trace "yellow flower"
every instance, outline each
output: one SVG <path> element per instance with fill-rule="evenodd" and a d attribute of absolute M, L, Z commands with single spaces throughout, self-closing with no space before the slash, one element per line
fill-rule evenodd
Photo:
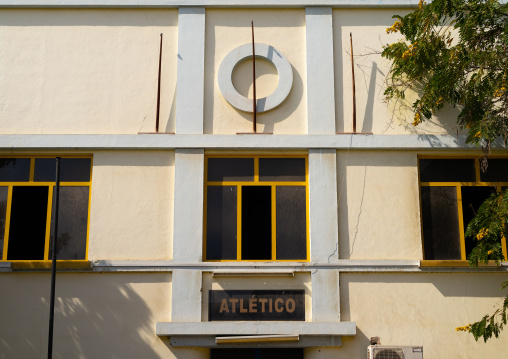
<path fill-rule="evenodd" d="M 392 26 L 386 29 L 386 32 L 387 34 L 394 33 L 398 32 L 401 28 L 402 27 L 402 23 L 400 21 L 396 21 Z"/>
<path fill-rule="evenodd" d="M 458 331 L 462 331 L 469 332 L 471 331 L 471 324 L 468 324 L 470 325 L 459 327 L 458 327 L 454 330 Z"/>
<path fill-rule="evenodd" d="M 413 125 L 413 126 L 417 126 L 420 122 L 421 124 L 421 117 L 420 113 L 416 113 L 414 118 Z"/>
<path fill-rule="evenodd" d="M 506 87 L 504 86 L 503 85 L 500 89 L 496 90 L 496 91 L 493 96 L 496 97 L 501 97 L 506 90 Z"/>
<path fill-rule="evenodd" d="M 486 253 L 489 255 L 493 253 L 493 252 L 494 251 L 490 250 Z"/>
<path fill-rule="evenodd" d="M 483 228 L 478 232 L 477 236 L 476 236 L 478 241 L 482 240 L 486 235 L 488 235 L 489 230 L 484 228 Z"/>
<path fill-rule="evenodd" d="M 476 139 L 477 138 L 481 137 L 481 133 L 479 130 L 475 135 Z"/>

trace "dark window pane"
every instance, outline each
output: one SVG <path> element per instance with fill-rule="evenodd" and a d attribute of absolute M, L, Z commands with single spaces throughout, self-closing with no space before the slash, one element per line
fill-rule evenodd
<path fill-rule="evenodd" d="M 419 159 L 420 169 L 420 182 L 476 182 L 475 171 L 475 163 L 474 159 Z"/>
<path fill-rule="evenodd" d="M 0 259 L 1 261 L 3 257 L 4 237 L 5 231 L 6 211 L 7 207 L 8 191 L 8 187 L 0 187 Z"/>
<path fill-rule="evenodd" d="M 56 177 L 55 178 L 56 172 L 56 158 L 35 158 L 34 177 L 34 181 L 39 182 L 54 182 Z"/>
<path fill-rule="evenodd" d="M 207 186 L 207 213 L 206 228 L 206 260 L 221 260 L 226 259 L 237 260 L 237 186 Z"/>
<path fill-rule="evenodd" d="M 216 348 L 211 348 L 211 359 L 303 359 L 303 348 Z"/>
<path fill-rule="evenodd" d="M 459 227 L 457 201 L 457 192 L 456 187 L 421 187 L 423 237 L 424 241 L 425 260 L 460 260 L 461 258 Z"/>
<path fill-rule="evenodd" d="M 86 244 L 87 232 L 88 210 L 89 188 L 84 186 L 61 186 L 60 191 L 58 229 L 57 254 L 57 259 L 62 260 L 77 260 L 86 258 Z M 52 224 L 49 256 L 52 257 L 52 250 L 53 226 L 56 208 L 55 203 L 55 191 L 54 189 L 53 203 Z"/>
<path fill-rule="evenodd" d="M 60 162 L 60 182 L 90 182 L 90 176 L 91 158 L 62 158 Z M 56 158 L 35 158 L 34 181 L 39 182 L 52 182 L 56 181 Z"/>
<path fill-rule="evenodd" d="M 278 260 L 288 260 L 295 259 L 303 260 L 307 258 L 306 241 L 306 186 L 278 186 L 276 189 L 276 256 Z"/>
<path fill-rule="evenodd" d="M 29 181 L 30 171 L 30 158 L 0 158 L 0 182 L 14 182 Z"/>
<path fill-rule="evenodd" d="M 267 186 L 242 186 L 242 225 L 241 229 L 242 237 L 241 241 L 242 245 L 241 253 L 244 260 L 271 260 L 271 187 Z"/>
<path fill-rule="evenodd" d="M 210 358 L 213 359 L 261 359 L 256 356 L 256 349 L 252 348 L 221 348 L 217 349 L 212 347 Z"/>
<path fill-rule="evenodd" d="M 215 181 L 219 182 L 230 181 L 254 181 L 254 158 L 208 158 L 208 172 L 207 176 L 209 181 Z"/>
<path fill-rule="evenodd" d="M 48 187 L 44 186 L 30 187 L 14 186 L 13 189 L 8 248 L 7 259 L 12 260 L 44 260 L 44 254 L 48 196 Z"/>
<path fill-rule="evenodd" d="M 306 172 L 305 165 L 305 158 L 259 158 L 259 181 L 305 181 L 305 176 Z"/>
<path fill-rule="evenodd" d="M 491 194 L 496 192 L 496 187 L 484 187 L 478 186 L 476 187 L 461 187 L 462 199 L 462 207 L 463 215 L 464 231 L 466 230 L 469 223 L 475 216 L 478 210 L 481 205 Z M 465 239 L 466 253 L 467 257 L 476 244 L 476 240 L 470 236 Z"/>
<path fill-rule="evenodd" d="M 508 182 L 508 159 L 488 159 L 488 166 L 487 171 L 483 174 L 480 170 L 480 175 L 481 181 L 486 182 Z"/>

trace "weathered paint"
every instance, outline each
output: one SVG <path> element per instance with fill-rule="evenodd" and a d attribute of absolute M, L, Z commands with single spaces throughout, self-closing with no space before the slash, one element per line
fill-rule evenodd
<path fill-rule="evenodd" d="M 406 151 L 402 152 L 380 151 L 337 151 L 337 170 L 339 213 L 339 251 L 341 259 L 422 259 L 422 251 L 420 225 L 419 194 L 417 160 L 417 153 Z"/>
<path fill-rule="evenodd" d="M 491 340 L 486 344 L 480 339 L 477 343 L 470 334 L 455 331 L 456 327 L 463 326 L 478 320 L 485 314 L 490 314 L 502 301 L 499 289 L 500 283 L 507 279 L 505 274 L 454 273 L 448 274 L 436 273 L 416 274 L 341 274 L 341 312 L 343 320 L 351 320 L 357 322 L 357 333 L 355 337 L 343 337 L 343 346 L 337 353 L 342 358 L 365 358 L 370 337 L 379 336 L 383 345 L 423 345 L 425 359 L 449 358 L 454 359 L 486 357 L 500 359 L 505 357 L 508 340 L 508 332 L 502 332 L 499 338 Z"/>
<path fill-rule="evenodd" d="M 173 209 L 174 152 L 150 151 L 136 152 L 114 151 L 98 151 L 93 154 L 92 190 L 90 215 L 88 259 L 171 259 Z"/>
<path fill-rule="evenodd" d="M 0 133 L 35 134 L 62 134 L 79 133 L 84 134 L 111 133 L 122 134 L 155 131 L 159 45 L 160 33 L 164 34 L 161 88 L 160 131 L 174 131 L 174 102 L 176 82 L 177 22 L 178 11 L 173 10 L 17 10 L 3 9 L 0 13 L 0 68 L 5 69 L 0 90 L 0 115 L 4 120 L 0 129 Z"/>

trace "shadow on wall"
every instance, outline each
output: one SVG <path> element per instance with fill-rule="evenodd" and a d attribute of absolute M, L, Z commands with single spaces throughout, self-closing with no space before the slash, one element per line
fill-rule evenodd
<path fill-rule="evenodd" d="M 357 322 L 357 334 L 363 330 L 367 338 L 379 336 L 383 345 L 424 345 L 425 358 L 505 358 L 504 354 L 496 354 L 505 352 L 507 333 L 501 333 L 500 339 L 494 339 L 485 344 L 481 341 L 477 342 L 468 334 L 456 332 L 455 328 L 480 319 L 483 315 L 493 312 L 501 303 L 506 291 L 499 291 L 499 285 L 506 277 L 506 272 L 494 273 L 421 273 L 341 273 L 340 290 L 341 320 Z M 365 357 L 365 352 L 368 342 L 360 336 L 361 344 L 348 338 L 342 342 L 345 358 L 358 358 Z M 461 348 L 459 352 L 452 348 Z"/>
<path fill-rule="evenodd" d="M 143 358 L 160 358 L 166 356 L 167 350 L 162 342 L 155 334 L 155 322 L 169 320 L 170 287 L 171 283 L 170 274 L 63 274 L 57 274 L 53 350 L 53 358 L 107 358 L 116 359 L 128 357 Z M 2 295 L 2 322 L 12 324 L 0 327 L 0 358 L 38 358 L 45 357 L 47 350 L 49 307 L 50 277 L 49 273 L 42 274 L 10 274 L 8 290 Z"/>
<path fill-rule="evenodd" d="M 221 95 L 216 82 L 215 75 L 218 70 L 214 65 L 219 64 L 223 57 L 237 46 L 232 45 L 224 54 L 217 55 L 218 47 L 222 46 L 221 41 L 216 40 L 218 28 L 223 27 L 231 28 L 230 32 L 245 32 L 245 40 L 240 43 L 251 43 L 250 20 L 253 19 L 255 28 L 273 28 L 276 20 L 276 27 L 284 28 L 303 27 L 305 19 L 303 10 L 300 17 L 284 16 L 287 10 L 272 10 L 269 17 L 263 10 L 251 10 L 248 16 L 240 9 L 234 17 L 235 11 L 228 11 L 232 14 L 224 21 L 215 22 L 214 11 L 209 11 L 211 16 L 207 20 L 205 39 L 206 44 L 205 65 L 205 93 L 204 106 L 205 110 L 204 133 L 209 134 L 223 130 L 221 118 L 213 112 L 218 102 L 224 101 L 225 106 L 230 106 Z M 301 75 L 293 65 L 293 85 L 289 95 L 280 106 L 270 111 L 257 115 L 257 123 L 263 126 L 263 133 L 273 133 L 276 125 L 292 115 L 303 101 L 304 87 L 304 81 Z M 249 128 L 252 124 L 252 113 L 243 112 L 231 107 L 247 126 L 242 128 Z M 255 37 L 257 43 L 269 43 L 258 32 Z M 257 77 L 264 74 L 255 73 Z M 268 44 L 273 45 L 277 48 L 276 44 L 270 43 Z M 241 127 L 237 130 L 241 133 Z M 243 92 L 240 87 L 238 91 Z"/>

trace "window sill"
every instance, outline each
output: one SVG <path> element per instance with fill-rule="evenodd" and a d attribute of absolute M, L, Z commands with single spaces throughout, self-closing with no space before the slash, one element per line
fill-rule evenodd
<path fill-rule="evenodd" d="M 52 265 L 52 261 L 25 261 L 11 261 L 11 269 L 51 269 Z M 58 260 L 56 266 L 57 269 L 92 269 L 91 262 L 87 260 Z"/>
<path fill-rule="evenodd" d="M 420 267 L 469 267 L 469 261 L 467 260 L 420 260 Z M 479 262 L 478 267 L 498 267 L 495 262 L 491 261 L 486 266 L 484 263 L 480 263 Z M 500 266 L 504 265 L 502 263 L 501 261 Z"/>

